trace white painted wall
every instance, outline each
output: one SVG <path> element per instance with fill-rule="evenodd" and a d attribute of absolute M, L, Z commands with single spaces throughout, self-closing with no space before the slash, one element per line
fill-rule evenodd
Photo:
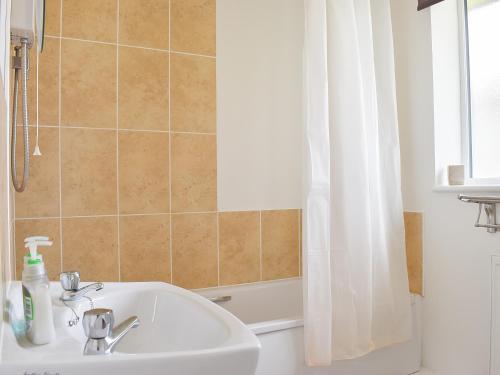
<path fill-rule="evenodd" d="M 302 142 L 302 52 L 304 25 L 303 0 L 217 0 L 217 87 L 218 201 L 219 211 L 300 208 L 302 200 L 301 192 Z"/>
<path fill-rule="evenodd" d="M 433 60 L 433 75 L 434 121 L 440 125 L 434 128 L 435 142 L 435 174 L 436 184 L 448 185 L 447 165 L 463 164 L 467 161 L 462 160 L 462 138 L 461 101 L 460 74 L 461 76 L 459 37 L 459 23 L 457 1 L 451 0 L 435 5 L 431 10 L 431 26 L 436 32 L 432 32 Z"/>
<path fill-rule="evenodd" d="M 5 86 L 8 87 L 8 71 L 4 68 L 10 64 L 8 64 L 9 52 L 10 42 L 9 44 L 10 28 L 10 0 L 0 0 L 0 73 Z"/>
<path fill-rule="evenodd" d="M 399 120 L 401 143 L 404 206 L 406 210 L 422 211 L 424 215 L 424 276 L 425 296 L 423 304 L 423 365 L 441 375 L 487 375 L 489 366 L 491 255 L 500 253 L 500 234 L 489 234 L 473 227 L 477 206 L 459 202 L 454 193 L 437 193 L 432 191 L 434 182 L 434 148 L 431 19 L 429 11 L 417 12 L 415 0 L 392 0 L 395 47 Z"/>
<path fill-rule="evenodd" d="M 473 227 L 476 213 L 476 206 L 459 202 L 455 193 L 433 193 L 435 178 L 434 137 L 434 112 L 431 19 L 429 10 L 416 12 L 416 0 L 392 0 L 399 119 L 401 146 L 403 196 L 405 210 L 424 212 L 424 273 L 425 295 L 423 306 L 423 365 L 441 375 L 487 375 L 489 369 L 491 254 L 500 254 L 500 234 L 493 235 Z M 218 0 L 218 78 L 219 208 L 223 210 L 291 207 L 300 205 L 300 191 L 294 189 L 301 185 L 296 166 L 300 165 L 300 133 L 298 122 L 301 97 L 294 91 L 300 89 L 298 80 L 287 81 L 289 77 L 300 73 L 301 68 L 290 63 L 301 60 L 298 55 L 301 48 L 302 28 L 297 26 L 302 20 L 302 0 L 254 0 Z M 438 113 L 446 113 L 446 108 L 453 108 L 458 99 L 454 97 L 445 102 L 436 100 Z M 283 23 L 292 19 L 297 25 Z M 283 45 L 276 49 L 276 39 Z M 284 93 L 289 96 L 279 96 L 276 92 Z M 268 67 L 283 68 L 271 71 Z M 285 104 L 298 103 L 288 108 Z M 273 114 L 272 108 L 280 109 Z M 440 138 L 446 140 L 446 133 Z M 456 71 L 448 74 L 456 76 Z"/>
<path fill-rule="evenodd" d="M 9 129 L 8 125 L 9 121 L 9 71 L 10 29 L 10 0 L 0 0 L 0 305 L 3 309 L 7 286 L 11 278 L 11 269 L 10 234 L 12 226 L 12 211 L 10 203 L 9 189 L 9 148 L 8 143 Z M 2 344 L 1 340 L 3 327 L 1 318 L 0 320 L 0 357 Z"/>

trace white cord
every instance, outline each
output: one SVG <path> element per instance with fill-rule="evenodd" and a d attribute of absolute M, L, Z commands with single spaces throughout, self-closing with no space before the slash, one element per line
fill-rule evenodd
<path fill-rule="evenodd" d="M 66 307 L 72 311 L 73 317 L 69 320 L 68 321 L 68 326 L 71 327 L 76 326 L 78 323 L 80 319 L 74 308 L 67 304 L 66 301 L 62 301 L 62 302 Z"/>
<path fill-rule="evenodd" d="M 36 141 L 34 150 L 33 155 L 36 156 L 40 156 L 42 155 L 40 151 L 39 144 L 39 52 L 36 43 L 34 43 L 34 46 L 36 54 Z"/>

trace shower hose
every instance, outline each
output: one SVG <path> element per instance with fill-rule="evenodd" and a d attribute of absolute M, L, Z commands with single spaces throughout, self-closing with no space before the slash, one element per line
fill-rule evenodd
<path fill-rule="evenodd" d="M 11 146 L 11 173 L 14 189 L 18 192 L 23 192 L 27 185 L 29 177 L 29 149 L 28 116 L 27 90 L 28 70 L 28 43 L 27 39 L 21 39 L 21 47 L 15 47 L 15 57 L 19 59 L 19 53 L 22 49 L 21 63 L 21 67 L 14 65 L 13 111 L 12 115 Z M 19 90 L 19 70 L 21 70 L 22 90 L 22 106 L 23 128 L 23 135 L 24 145 L 23 149 L 24 159 L 23 181 L 20 184 L 17 175 L 17 164 L 16 155 L 17 133 L 16 129 L 17 121 L 18 94 Z"/>

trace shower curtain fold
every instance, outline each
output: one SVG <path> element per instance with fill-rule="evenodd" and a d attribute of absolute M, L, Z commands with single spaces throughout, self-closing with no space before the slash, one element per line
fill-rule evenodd
<path fill-rule="evenodd" d="M 408 340 L 411 336 L 411 319 L 405 251 L 403 215 L 400 181 L 400 169 L 391 20 L 389 0 L 305 0 L 304 76 L 306 123 L 305 192 L 303 242 L 305 343 L 307 363 L 312 366 L 329 365 L 332 360 L 355 358 L 382 347 Z"/>

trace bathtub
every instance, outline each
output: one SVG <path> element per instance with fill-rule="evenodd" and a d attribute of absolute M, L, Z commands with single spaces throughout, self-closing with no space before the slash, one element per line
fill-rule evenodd
<path fill-rule="evenodd" d="M 413 329 L 414 333 L 411 341 L 378 350 L 358 359 L 346 361 L 336 361 L 332 366 L 324 368 L 309 368 L 304 365 L 303 328 L 302 311 L 302 282 L 300 278 L 198 290 L 201 295 L 211 299 L 228 310 L 249 326 L 258 337 L 262 345 L 256 375 L 406 375 L 415 373 L 420 369 L 421 357 L 420 316 L 421 302 L 419 296 L 412 296 Z"/>

